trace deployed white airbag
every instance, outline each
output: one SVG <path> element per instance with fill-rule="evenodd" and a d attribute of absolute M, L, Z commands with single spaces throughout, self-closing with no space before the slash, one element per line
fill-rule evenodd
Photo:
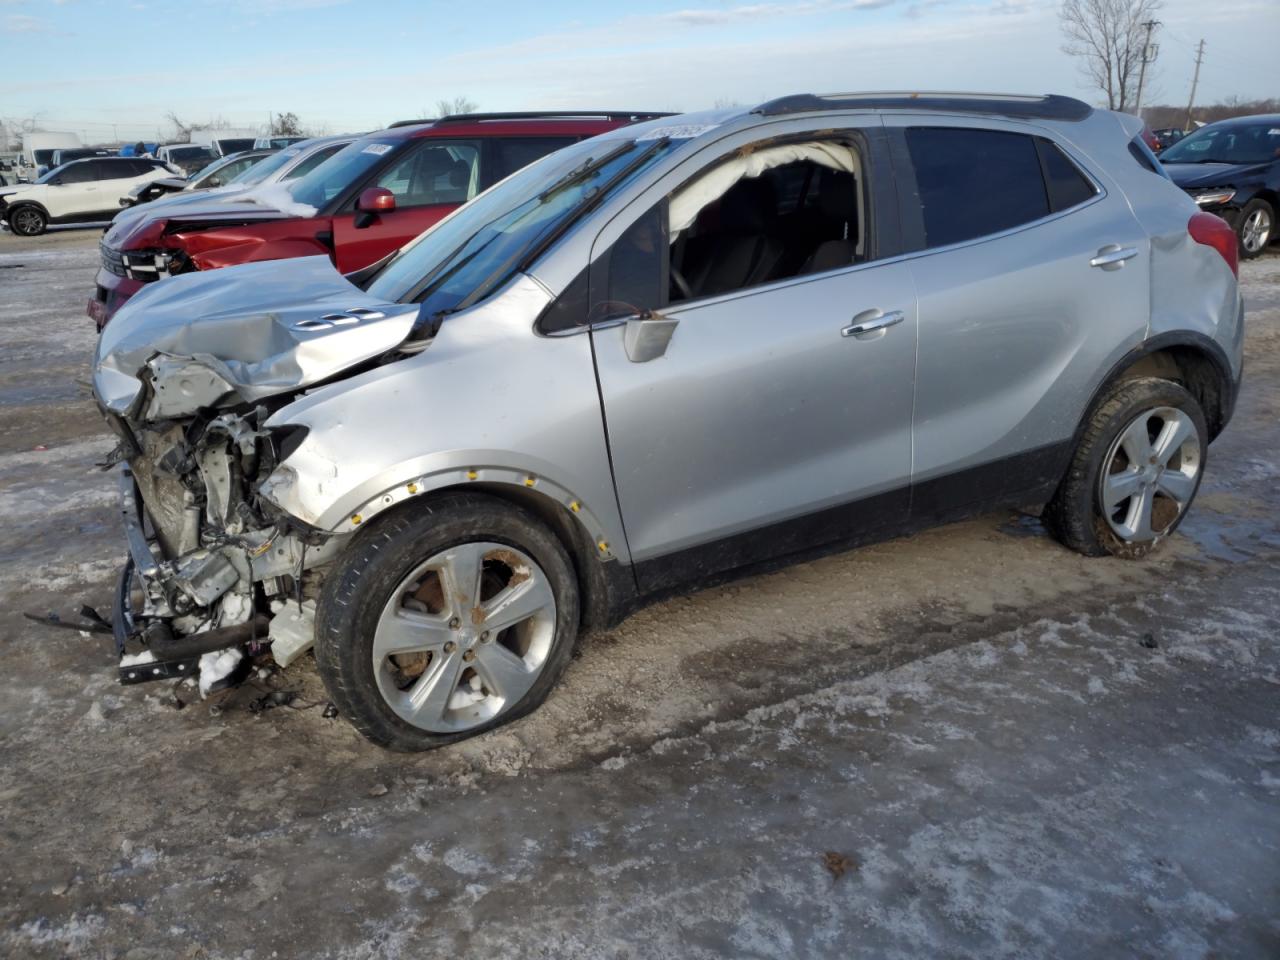
<path fill-rule="evenodd" d="M 718 165 L 708 173 L 683 187 L 672 196 L 669 212 L 670 236 L 672 240 L 693 224 L 702 209 L 722 196 L 741 179 L 758 177 L 769 169 L 796 162 L 807 161 L 861 178 L 860 158 L 854 149 L 841 144 L 828 142 L 808 142 L 775 145 L 742 153 Z M 861 198 L 859 194 L 859 213 L 861 213 Z"/>

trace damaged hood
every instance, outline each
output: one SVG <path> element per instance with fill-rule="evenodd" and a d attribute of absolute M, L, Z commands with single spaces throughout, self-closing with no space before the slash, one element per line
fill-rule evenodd
<path fill-rule="evenodd" d="M 172 227 L 180 225 L 196 228 L 224 225 L 228 222 L 238 223 L 284 219 L 290 215 L 273 207 L 238 199 L 239 192 L 231 195 L 209 192 L 184 190 L 166 197 L 162 197 L 148 203 L 126 208 L 116 215 L 104 238 L 109 247 L 124 250 L 133 237 L 160 220 Z"/>
<path fill-rule="evenodd" d="M 179 275 L 144 288 L 118 312 L 100 336 L 94 362 L 94 392 L 104 407 L 117 414 L 129 413 L 142 391 L 142 375 L 149 370 L 156 387 L 147 409 L 133 414 L 147 420 L 186 415 L 219 402 L 250 401 L 302 389 L 396 347 L 408 334 L 418 314 L 418 305 L 379 301 L 348 282 L 325 256 L 316 256 Z"/>

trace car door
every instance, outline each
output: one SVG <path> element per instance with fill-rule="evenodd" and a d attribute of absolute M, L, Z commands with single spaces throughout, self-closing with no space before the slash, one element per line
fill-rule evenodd
<path fill-rule="evenodd" d="M 651 591 L 832 542 L 847 541 L 906 519 L 911 458 L 911 418 L 916 342 L 916 308 L 910 270 L 904 263 L 873 260 L 665 305 L 647 320 L 637 315 L 594 324 L 591 333 L 619 503 L 640 589 Z M 660 355 L 651 358 L 636 345 L 665 326 L 671 335 Z M 612 278 L 607 292 L 592 291 L 593 302 L 639 302 L 643 297 L 618 291 Z M 608 254 L 594 261 L 612 277 L 625 234 Z M 643 239 L 635 248 L 671 250 L 666 243 Z M 870 193 L 886 172 L 872 164 Z M 628 232 L 644 229 L 641 217 Z"/>
<path fill-rule="evenodd" d="M 1118 189 L 1065 143 L 1041 128 L 1009 121 L 886 117 L 895 148 L 905 244 L 917 250 L 908 261 L 918 297 L 920 324 L 914 425 L 913 513 L 918 520 L 942 519 L 973 506 L 997 501 L 1032 502 L 1051 493 L 1066 466 L 1074 434 L 1096 383 L 1115 360 L 1144 337 L 1149 315 L 1149 241 Z"/>
<path fill-rule="evenodd" d="M 473 139 L 422 138 L 410 145 L 400 158 L 362 184 L 332 221 L 336 266 L 343 274 L 367 266 L 409 241 L 479 192 L 481 141 Z M 374 215 L 360 213 L 355 208 L 360 192 L 370 186 L 390 190 L 396 200 L 396 210 Z"/>
<path fill-rule="evenodd" d="M 47 206 L 51 217 L 57 219 L 79 219 L 99 208 L 100 185 L 98 181 L 97 161 L 85 159 L 68 164 L 57 177 L 47 192 Z"/>

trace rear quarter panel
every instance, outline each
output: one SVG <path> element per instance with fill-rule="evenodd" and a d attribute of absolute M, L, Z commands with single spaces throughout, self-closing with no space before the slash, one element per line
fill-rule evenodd
<path fill-rule="evenodd" d="M 1141 166 L 1128 151 L 1128 139 L 1117 115 L 1100 110 L 1083 138 L 1066 123 L 1056 129 L 1082 152 L 1104 167 L 1120 188 L 1140 225 L 1150 238 L 1150 318 L 1146 338 L 1190 331 L 1216 340 L 1228 356 L 1235 378 L 1241 374 L 1243 350 L 1243 326 L 1238 282 L 1224 260 L 1213 248 L 1194 242 L 1188 232 L 1188 221 L 1199 210 L 1195 203 L 1170 180 Z"/>

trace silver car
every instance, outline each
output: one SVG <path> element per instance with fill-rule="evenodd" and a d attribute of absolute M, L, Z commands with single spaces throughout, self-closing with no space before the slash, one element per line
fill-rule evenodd
<path fill-rule="evenodd" d="M 275 261 L 165 279 L 139 293 L 103 332 L 96 359 L 95 392 L 120 441 L 122 508 L 131 553 L 120 580 L 113 624 L 125 682 L 197 674 L 203 690 L 234 682 L 254 654 L 288 664 L 311 647 L 334 704 L 368 739 L 395 750 L 421 750 L 464 738 L 530 712 L 550 693 L 582 631 L 608 627 L 654 597 L 1006 505 L 1044 504 L 1044 523 L 1065 545 L 1088 555 L 1143 556 L 1179 525 L 1201 484 L 1209 444 L 1230 419 L 1241 374 L 1243 323 L 1232 232 L 1170 183 L 1139 138 L 1140 121 L 1060 97 L 871 94 L 786 97 L 743 111 L 715 111 L 637 124 L 563 149 L 510 176 L 375 267 L 343 278 L 325 257 Z"/>

